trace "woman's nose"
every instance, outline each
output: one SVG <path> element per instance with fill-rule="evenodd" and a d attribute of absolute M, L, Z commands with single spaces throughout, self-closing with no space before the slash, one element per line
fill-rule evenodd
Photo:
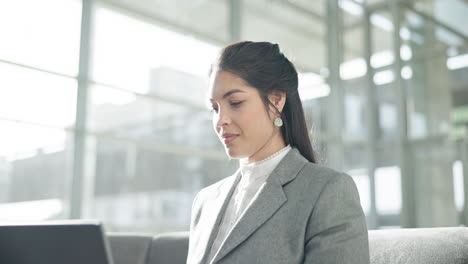
<path fill-rule="evenodd" d="M 229 124 L 230 120 L 230 119 L 226 113 L 224 112 L 226 111 L 219 111 L 218 116 L 217 125 L 216 123 L 217 127 L 221 127 L 225 125 Z"/>

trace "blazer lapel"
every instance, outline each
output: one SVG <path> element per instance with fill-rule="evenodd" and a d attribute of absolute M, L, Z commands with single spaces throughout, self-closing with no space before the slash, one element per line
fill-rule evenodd
<path fill-rule="evenodd" d="M 258 196 L 234 227 L 225 240 L 214 259 L 212 263 L 215 263 L 225 256 L 251 235 L 255 231 L 263 225 L 287 200 L 287 198 L 283 190 L 283 185 L 294 179 L 300 170 L 308 161 L 300 153 L 296 148 L 292 148 L 284 158 L 279 163 L 268 178 L 264 184 L 260 187 Z"/>
<path fill-rule="evenodd" d="M 239 181 L 241 176 L 240 169 L 239 169 L 232 175 L 234 176 L 221 185 L 217 192 L 210 200 L 211 200 L 209 205 L 208 203 L 205 207 L 209 214 L 205 219 L 207 219 L 206 228 L 202 228 L 205 230 L 210 230 L 205 239 L 200 239 L 200 246 L 205 249 L 204 252 L 201 263 L 206 263 L 206 258 L 210 255 L 211 247 L 218 232 L 220 222 L 224 214 L 231 196 L 236 186 Z"/>

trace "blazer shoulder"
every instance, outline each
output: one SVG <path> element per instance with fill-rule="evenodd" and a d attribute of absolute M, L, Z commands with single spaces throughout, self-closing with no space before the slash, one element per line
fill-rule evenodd
<path fill-rule="evenodd" d="M 314 178 L 322 178 L 330 180 L 333 178 L 338 177 L 344 177 L 348 176 L 347 174 L 328 167 L 319 164 L 308 162 L 303 168 L 300 173 L 303 174 L 313 175 Z"/>
<path fill-rule="evenodd" d="M 308 183 L 307 186 L 316 186 L 325 187 L 327 184 L 337 182 L 353 182 L 352 178 L 347 174 L 325 166 L 319 164 L 308 162 L 302 169 L 299 173 L 298 178 L 299 178 Z"/>

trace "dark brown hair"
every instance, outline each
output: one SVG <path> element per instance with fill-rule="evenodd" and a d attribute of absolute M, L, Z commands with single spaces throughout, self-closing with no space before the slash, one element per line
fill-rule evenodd
<path fill-rule="evenodd" d="M 227 71 L 240 77 L 250 85 L 258 90 L 267 112 L 269 108 L 268 105 L 272 105 L 279 114 L 278 109 L 268 100 L 268 95 L 274 92 L 285 92 L 286 96 L 286 101 L 283 110 L 280 114 L 284 124 L 281 128 L 282 136 L 286 144 L 296 147 L 305 158 L 311 162 L 316 163 L 315 156 L 309 136 L 302 105 L 298 92 L 298 79 L 297 72 L 294 66 L 284 55 L 279 49 L 279 45 L 267 42 L 262 42 L 242 41 L 227 46 L 222 50 L 220 55 L 216 62 L 211 66 L 210 75 L 214 71 Z"/>

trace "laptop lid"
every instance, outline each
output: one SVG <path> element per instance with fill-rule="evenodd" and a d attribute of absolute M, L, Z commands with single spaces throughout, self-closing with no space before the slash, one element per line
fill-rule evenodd
<path fill-rule="evenodd" d="M 66 220 L 62 221 L 54 221 L 35 223 L 7 224 L 0 224 L 0 263 L 5 264 L 113 264 L 111 252 L 108 242 L 103 229 L 102 223 L 98 221 L 80 220 Z"/>

